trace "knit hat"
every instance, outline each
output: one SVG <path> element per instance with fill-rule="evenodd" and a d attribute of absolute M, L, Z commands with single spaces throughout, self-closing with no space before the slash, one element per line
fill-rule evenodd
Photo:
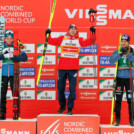
<path fill-rule="evenodd" d="M 75 24 L 71 24 L 69 27 L 69 31 L 71 28 L 76 28 L 77 30 L 77 26 Z"/>
<path fill-rule="evenodd" d="M 8 30 L 8 28 L 5 32 L 4 38 L 5 37 L 6 38 L 10 36 L 10 37 L 14 38 L 14 34 L 12 30 Z"/>
<path fill-rule="evenodd" d="M 130 36 L 126 34 L 123 34 L 121 38 L 121 40 L 126 40 L 126 41 L 130 42 Z"/>

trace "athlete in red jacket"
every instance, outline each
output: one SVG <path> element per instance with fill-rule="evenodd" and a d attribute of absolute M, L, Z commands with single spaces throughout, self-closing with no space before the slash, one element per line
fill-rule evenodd
<path fill-rule="evenodd" d="M 67 76 L 69 80 L 69 90 L 70 92 L 67 105 L 68 110 L 67 114 L 69 115 L 72 114 L 72 110 L 74 106 L 74 102 L 76 95 L 76 88 L 77 76 L 77 72 L 79 68 L 79 52 L 81 47 L 91 46 L 92 42 L 91 38 L 85 39 L 81 37 L 78 36 L 78 33 L 77 28 L 75 24 L 71 24 L 69 27 L 68 33 L 64 36 L 61 36 L 57 38 L 51 38 L 51 36 L 49 36 L 48 43 L 49 44 L 62 47 L 61 48 L 61 56 L 59 60 L 59 64 L 58 69 L 59 69 L 58 76 L 58 96 L 60 107 L 60 108 L 58 111 L 58 113 L 63 113 L 66 109 L 66 104 L 65 93 L 64 95 L 66 82 Z M 95 27 L 91 27 L 90 30 L 93 33 L 95 33 Z M 46 34 L 50 34 L 52 30 L 48 29 L 46 30 Z"/>

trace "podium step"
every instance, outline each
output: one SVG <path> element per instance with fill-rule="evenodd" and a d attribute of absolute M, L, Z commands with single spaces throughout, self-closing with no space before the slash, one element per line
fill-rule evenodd
<path fill-rule="evenodd" d="M 80 115 L 74 114 L 76 115 L 57 114 L 42 114 L 37 117 L 37 134 L 48 134 L 46 133 L 55 134 L 99 134 L 99 129 L 100 117 L 97 115 Z"/>
<path fill-rule="evenodd" d="M 36 124 L 37 120 L 35 119 L 27 119 L 15 120 L 11 119 L 8 119 L 4 120 L 0 120 L 0 134 L 36 134 Z"/>
<path fill-rule="evenodd" d="M 133 127 L 129 125 L 124 125 L 116 126 L 112 125 L 114 126 L 106 125 L 100 125 L 100 128 L 101 134 L 134 134 L 134 127 Z"/>

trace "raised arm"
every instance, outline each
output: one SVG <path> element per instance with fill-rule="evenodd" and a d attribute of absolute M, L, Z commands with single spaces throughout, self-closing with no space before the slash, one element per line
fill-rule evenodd
<path fill-rule="evenodd" d="M 64 37 L 65 36 L 61 36 L 56 38 L 52 38 L 51 35 L 50 35 L 48 39 L 48 44 L 56 46 L 60 46 Z"/>

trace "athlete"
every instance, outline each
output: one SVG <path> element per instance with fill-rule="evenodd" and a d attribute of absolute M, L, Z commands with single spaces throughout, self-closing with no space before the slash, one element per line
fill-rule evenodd
<path fill-rule="evenodd" d="M 10 82 L 10 85 L 12 92 L 13 95 L 13 83 L 14 67 L 14 61 L 20 61 L 18 62 L 22 61 L 23 62 L 27 61 L 27 56 L 25 52 L 21 51 L 20 55 L 17 56 L 13 54 L 14 50 L 13 39 L 14 41 L 14 34 L 12 30 L 6 30 L 5 33 L 5 42 L 3 48 L 3 54 L 0 54 L 0 61 L 1 59 L 3 63 L 2 64 L 2 79 L 1 96 L 1 106 L 0 111 L 1 109 L 0 113 L 1 113 L 0 119 L 3 120 L 7 119 L 6 118 L 6 96 L 8 88 L 8 82 Z"/>
<path fill-rule="evenodd" d="M 79 67 L 79 52 L 81 47 L 91 46 L 92 42 L 91 38 L 85 39 L 78 36 L 78 33 L 77 28 L 75 24 L 71 24 L 68 29 L 68 31 L 66 35 L 65 36 L 61 36 L 57 38 L 53 38 L 50 36 L 49 35 L 48 43 L 52 45 L 59 46 L 60 46 L 61 50 L 61 56 L 59 60 L 59 64 L 58 69 L 59 69 L 58 74 L 58 98 L 60 106 L 58 113 L 63 113 L 66 109 L 66 101 L 64 92 L 65 92 L 66 79 L 68 78 L 69 80 L 69 90 L 70 92 L 67 104 L 68 111 L 67 112 L 68 115 L 72 115 L 72 110 L 74 106 L 74 101 L 76 97 L 76 90 L 77 78 L 77 74 Z M 90 30 L 94 35 L 95 32 L 95 27 L 91 27 Z M 46 30 L 46 34 L 50 34 L 52 30 L 48 29 Z"/>
<path fill-rule="evenodd" d="M 121 105 L 123 94 L 124 88 L 125 86 L 126 91 L 126 95 L 129 108 L 129 121 L 130 125 L 134 125 L 133 121 L 131 101 L 131 97 L 130 82 L 130 77 L 132 77 L 132 69 L 131 71 L 134 61 L 134 52 L 132 48 L 132 47 L 129 46 L 130 40 L 130 36 L 126 34 L 123 34 L 121 38 L 121 49 L 119 54 L 118 55 L 118 50 L 114 51 L 111 57 L 110 58 L 110 63 L 112 64 L 117 62 L 118 60 L 118 67 L 117 76 L 116 93 L 116 98 L 115 109 L 114 109 L 116 116 L 115 126 L 119 126 L 120 125 L 121 111 Z"/>

